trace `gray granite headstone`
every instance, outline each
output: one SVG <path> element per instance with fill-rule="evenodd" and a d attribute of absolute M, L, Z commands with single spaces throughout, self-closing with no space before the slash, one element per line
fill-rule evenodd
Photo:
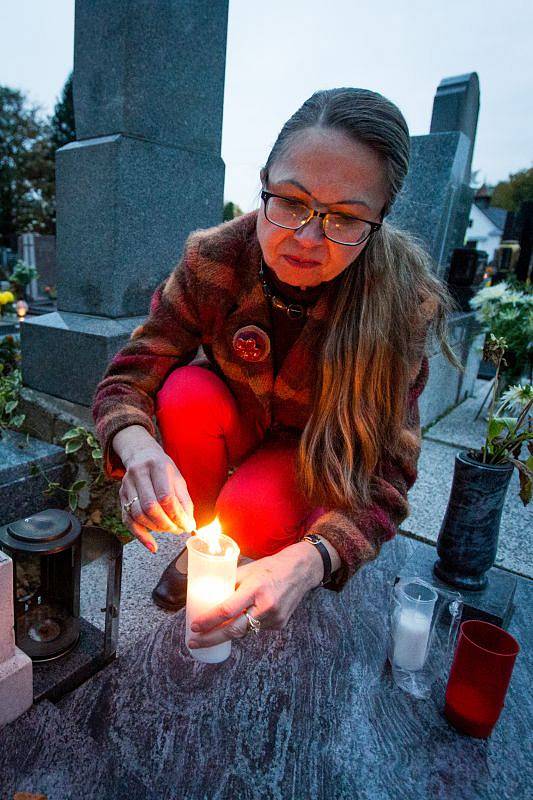
<path fill-rule="evenodd" d="M 155 9 L 151 0 L 76 0 L 74 91 L 77 139 L 57 152 L 57 265 L 58 311 L 26 321 L 22 335 L 23 381 L 27 387 L 89 406 L 95 389 L 112 355 L 126 342 L 131 332 L 148 313 L 150 298 L 156 286 L 168 275 L 179 258 L 187 235 L 196 228 L 213 226 L 222 220 L 224 167 L 220 154 L 228 0 L 161 0 Z"/>
<path fill-rule="evenodd" d="M 430 134 L 442 132 L 459 131 L 465 134 L 470 144 L 468 158 L 464 166 L 463 181 L 470 185 L 472 159 L 477 127 L 480 101 L 479 80 L 477 73 L 472 73 L 443 79 L 438 87 L 434 100 L 430 130 Z"/>
<path fill-rule="evenodd" d="M 48 482 L 58 482 L 63 486 L 69 484 L 73 478 L 72 466 L 68 461 L 63 448 L 14 431 L 5 431 L 0 440 L 0 526 L 51 507 L 65 507 L 67 500 L 65 493 L 58 491 L 51 495 L 42 494 L 48 488 Z M 38 474 L 31 475 L 32 466 L 38 468 Z"/>
<path fill-rule="evenodd" d="M 156 4 L 150 0 L 76 0 L 74 91 L 77 139 L 84 140 L 125 132 L 130 136 L 177 148 L 189 147 L 194 150 L 220 155 L 223 110 L 219 95 L 224 83 L 227 0 L 159 0 Z"/>
<path fill-rule="evenodd" d="M 430 134 L 411 137 L 411 158 L 409 171 L 403 188 L 395 203 L 388 219 L 394 225 L 417 236 L 433 258 L 436 273 L 442 279 L 446 278 L 453 250 L 463 245 L 474 191 L 470 186 L 471 165 L 479 110 L 479 81 L 476 73 L 443 79 L 439 85 L 434 100 Z M 473 313 L 453 315 L 449 329 L 450 344 L 465 370 L 463 375 L 449 364 L 437 347 L 430 354 L 430 379 L 421 399 L 420 408 L 423 424 L 428 424 L 471 394 L 480 359 L 478 351 L 480 340 L 478 327 L 474 324 Z"/>
<path fill-rule="evenodd" d="M 470 174 L 479 108 L 479 81 L 476 73 L 443 79 L 438 87 L 434 102 L 430 134 L 411 138 L 412 147 L 410 169 L 403 189 L 394 206 L 389 219 L 395 225 L 420 237 L 430 252 L 435 262 L 438 275 L 444 277 L 454 248 L 463 246 L 474 190 L 470 188 Z"/>

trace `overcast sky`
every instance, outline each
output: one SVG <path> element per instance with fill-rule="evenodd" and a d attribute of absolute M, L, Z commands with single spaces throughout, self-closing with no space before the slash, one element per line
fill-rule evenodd
<path fill-rule="evenodd" d="M 225 199 L 237 202 L 245 211 L 255 207 L 259 183 L 258 173 L 283 123 L 315 89 L 352 85 L 376 90 L 394 101 L 404 113 L 412 135 L 428 133 L 434 94 L 441 78 L 477 71 L 480 80 L 481 102 L 473 165 L 480 178 L 493 183 L 533 163 L 533 3 L 525 0 L 389 0 L 262 0 L 230 0 L 222 154 L 226 167 Z M 0 83 L 25 91 L 32 101 L 50 113 L 73 63 L 74 0 L 2 0 L 0 10 Z"/>

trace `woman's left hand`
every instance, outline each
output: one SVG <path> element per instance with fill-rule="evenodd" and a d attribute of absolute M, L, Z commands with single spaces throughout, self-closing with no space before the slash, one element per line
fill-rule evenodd
<path fill-rule="evenodd" d="M 313 571 L 315 566 L 313 559 L 314 554 L 309 546 L 299 544 L 287 547 L 274 555 L 265 557 L 239 567 L 237 571 L 237 587 L 235 592 L 209 612 L 197 617 L 191 621 L 193 635 L 188 644 L 192 647 L 208 647 L 230 640 L 244 637 L 248 630 L 248 621 L 243 611 L 260 620 L 261 629 L 281 629 L 285 627 L 296 608 L 306 593 L 315 585 Z M 195 631 L 195 625 L 199 625 L 198 632 Z"/>

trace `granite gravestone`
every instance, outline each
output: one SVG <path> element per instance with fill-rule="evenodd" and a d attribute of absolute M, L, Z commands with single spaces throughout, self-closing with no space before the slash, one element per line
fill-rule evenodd
<path fill-rule="evenodd" d="M 69 462 L 63 448 L 31 436 L 27 436 L 17 430 L 4 431 L 0 441 L 1 460 L 0 465 L 0 525 L 28 516 L 51 506 L 64 507 L 67 499 L 64 491 L 55 491 L 49 495 L 44 494 L 49 482 L 56 482 L 66 486 L 72 479 L 72 466 Z"/>
<path fill-rule="evenodd" d="M 411 138 L 411 161 L 407 179 L 388 219 L 392 224 L 419 237 L 433 258 L 436 274 L 444 279 L 448 271 L 452 252 L 455 248 L 463 246 L 474 190 L 470 186 L 471 167 L 480 101 L 478 73 L 442 79 L 434 99 L 430 134 Z M 464 373 L 459 373 L 444 357 L 435 343 L 430 346 L 430 376 L 429 383 L 420 400 L 421 423 L 426 426 L 466 397 L 472 394 L 481 356 L 480 351 L 483 338 L 471 312 L 453 315 L 449 328 L 450 344 L 464 368 Z"/>
<path fill-rule="evenodd" d="M 471 168 L 480 102 L 479 83 L 477 73 L 442 79 L 434 100 L 430 134 L 411 138 L 411 159 L 409 172 L 403 189 L 395 204 L 389 219 L 392 224 L 420 236 L 434 259 L 438 275 L 443 278 L 448 268 L 453 248 L 463 246 L 474 190 L 470 186 Z"/>
<path fill-rule="evenodd" d="M 220 155 L 228 0 L 161 0 L 155 9 L 151 0 L 76 0 L 74 94 L 77 140 L 57 151 L 57 263 L 58 311 L 26 321 L 22 337 L 22 367 L 25 386 L 87 406 L 108 362 L 148 312 L 150 298 L 156 286 L 172 271 L 189 231 L 219 223 L 222 219 L 224 168 Z"/>

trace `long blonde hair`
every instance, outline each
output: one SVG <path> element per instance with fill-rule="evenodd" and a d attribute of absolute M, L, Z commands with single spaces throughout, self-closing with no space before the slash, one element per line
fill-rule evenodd
<path fill-rule="evenodd" d="M 428 329 L 433 330 L 445 354 L 454 366 L 461 368 L 448 344 L 446 336 L 446 317 L 454 305 L 444 285 L 432 274 L 430 258 L 421 245 L 413 236 L 395 229 L 385 222 L 358 257 L 342 274 L 332 316 L 320 344 L 317 387 L 311 414 L 300 441 L 298 465 L 301 488 L 313 502 L 328 507 L 355 507 L 371 502 L 371 478 L 382 458 L 395 457 L 401 445 L 400 434 L 406 415 L 409 383 L 414 377 L 412 371 L 420 362 Z M 388 212 L 403 183 L 409 164 L 409 131 L 398 107 L 380 95 L 369 90 L 344 88 L 316 92 L 283 127 L 264 167 L 266 176 L 276 159 L 283 155 L 301 130 L 316 126 L 334 128 L 371 147 L 383 157 L 389 186 L 389 197 L 382 215 Z"/>

